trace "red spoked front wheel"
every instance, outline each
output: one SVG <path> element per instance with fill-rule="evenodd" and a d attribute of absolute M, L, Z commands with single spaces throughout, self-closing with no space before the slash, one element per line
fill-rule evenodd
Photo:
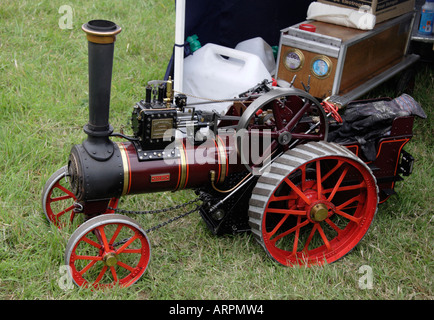
<path fill-rule="evenodd" d="M 334 262 L 352 250 L 365 235 L 376 213 L 378 201 L 376 181 L 370 169 L 358 158 L 342 146 L 324 142 L 311 142 L 288 151 L 272 164 L 269 172 L 260 177 L 252 193 L 249 210 L 249 220 L 254 236 L 272 258 L 281 264 L 289 266 L 300 265 L 310 266 Z"/>
<path fill-rule="evenodd" d="M 69 268 L 69 274 L 76 285 L 84 287 L 102 288 L 111 287 L 115 285 L 122 287 L 127 287 L 133 284 L 143 275 L 150 261 L 150 243 L 144 230 L 131 218 L 116 214 L 104 214 L 91 219 L 82 224 L 72 235 L 67 244 L 65 254 L 65 260 L 66 264 Z"/>
<path fill-rule="evenodd" d="M 42 192 L 42 207 L 47 220 L 60 228 L 73 221 L 75 216 L 74 210 L 74 203 L 76 202 L 76 198 L 70 189 L 67 179 L 67 166 L 64 166 L 56 171 L 47 181 Z"/>
<path fill-rule="evenodd" d="M 68 225 L 72 224 L 76 216 L 74 209 L 77 198 L 71 190 L 68 180 L 68 170 L 67 166 L 64 166 L 51 175 L 45 184 L 42 194 L 42 207 L 45 215 L 48 221 L 60 229 Z M 107 210 L 102 213 L 114 213 L 114 211 L 108 208 L 116 208 L 119 200 L 118 198 L 112 198 L 109 203 Z"/>

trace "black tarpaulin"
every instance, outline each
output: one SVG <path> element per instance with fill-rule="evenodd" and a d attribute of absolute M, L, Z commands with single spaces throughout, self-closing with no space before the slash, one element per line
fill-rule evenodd
<path fill-rule="evenodd" d="M 276 46 L 279 44 L 280 30 L 305 20 L 307 11 L 309 4 L 314 1 L 308 0 L 271 0 L 263 1 L 241 0 L 186 0 L 185 19 L 185 38 L 192 35 L 196 34 L 201 44 L 213 43 L 232 48 L 234 48 L 239 42 L 257 37 L 261 37 L 271 46 Z M 173 56 L 166 71 L 166 80 L 169 75 L 173 76 Z"/>

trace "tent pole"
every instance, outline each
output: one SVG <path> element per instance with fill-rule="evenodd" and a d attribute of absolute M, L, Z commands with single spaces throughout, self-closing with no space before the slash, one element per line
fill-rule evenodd
<path fill-rule="evenodd" d="M 175 92 L 182 92 L 183 88 L 183 69 L 184 51 L 184 47 L 179 45 L 183 45 L 185 37 L 184 35 L 185 31 L 185 0 L 176 0 L 176 18 L 175 41 L 174 69 L 174 88 Z"/>

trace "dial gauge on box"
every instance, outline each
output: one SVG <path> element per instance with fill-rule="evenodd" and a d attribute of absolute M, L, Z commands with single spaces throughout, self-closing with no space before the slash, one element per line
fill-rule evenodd
<path fill-rule="evenodd" d="M 328 77 L 330 75 L 332 68 L 332 62 L 327 56 L 321 55 L 313 58 L 312 61 L 311 66 L 311 70 L 314 76 L 320 79 L 324 79 Z"/>
<path fill-rule="evenodd" d="M 296 71 L 301 69 L 304 63 L 304 56 L 302 52 L 300 50 L 296 49 L 291 49 L 286 53 L 285 57 L 284 64 L 287 69 L 291 71 Z"/>

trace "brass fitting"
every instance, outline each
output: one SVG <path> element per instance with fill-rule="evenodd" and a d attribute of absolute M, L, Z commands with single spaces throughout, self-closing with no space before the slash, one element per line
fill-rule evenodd
<path fill-rule="evenodd" d="M 103 258 L 104 263 L 109 267 L 112 267 L 116 265 L 118 261 L 117 256 L 114 252 L 108 252 Z"/>
<path fill-rule="evenodd" d="M 167 82 L 166 83 L 166 97 L 164 100 L 165 103 L 167 108 L 171 108 L 172 103 L 173 99 L 173 82 L 170 76 Z"/>
<path fill-rule="evenodd" d="M 116 39 L 116 35 L 120 33 L 122 29 L 117 25 L 111 21 L 99 20 L 92 20 L 82 25 L 82 30 L 86 33 L 88 41 L 93 43 L 102 44 L 107 44 L 114 43 Z"/>
<path fill-rule="evenodd" d="M 318 222 L 322 221 L 326 219 L 328 215 L 328 208 L 325 204 L 321 203 L 317 203 L 319 204 L 314 205 L 310 211 L 311 219 L 317 222 Z"/>

